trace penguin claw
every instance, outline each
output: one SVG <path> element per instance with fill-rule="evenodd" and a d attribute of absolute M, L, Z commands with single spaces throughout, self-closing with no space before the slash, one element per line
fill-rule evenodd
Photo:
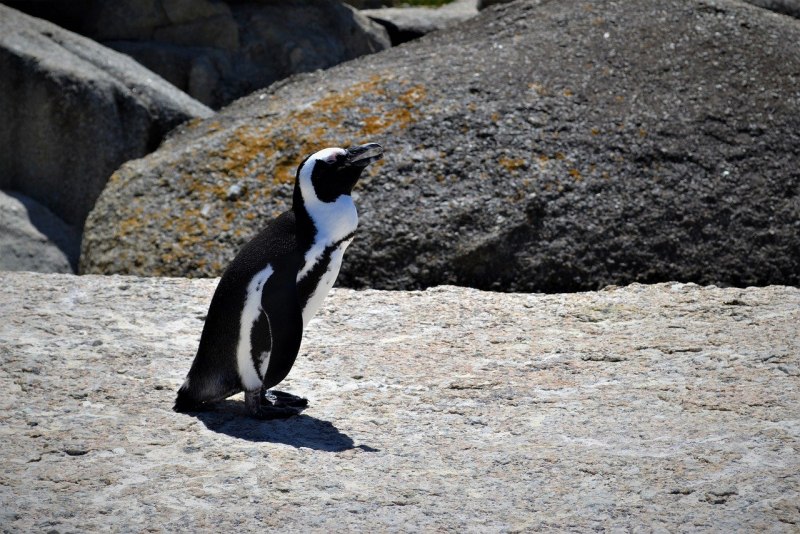
<path fill-rule="evenodd" d="M 275 390 L 270 390 L 265 393 L 265 399 L 274 406 L 280 407 L 284 407 L 306 408 L 309 403 L 307 399 L 288 393 Z"/>
<path fill-rule="evenodd" d="M 277 391 L 266 391 L 257 389 L 245 392 L 245 403 L 249 412 L 253 417 L 264 420 L 281 419 L 299 415 L 308 404 L 308 400 L 288 393 Z"/>

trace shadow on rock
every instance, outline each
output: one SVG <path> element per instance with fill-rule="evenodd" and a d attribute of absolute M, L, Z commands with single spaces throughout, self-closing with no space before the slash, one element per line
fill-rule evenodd
<path fill-rule="evenodd" d="M 377 450 L 365 445 L 356 446 L 351 438 L 337 429 L 332 423 L 303 414 L 286 419 L 268 420 L 260 420 L 250 417 L 243 402 L 225 401 L 217 404 L 211 411 L 197 412 L 191 414 L 199 419 L 210 430 L 233 437 L 254 442 L 280 443 L 299 448 L 303 447 L 330 452 L 340 452 L 356 448 L 369 452 L 376 452 Z"/>

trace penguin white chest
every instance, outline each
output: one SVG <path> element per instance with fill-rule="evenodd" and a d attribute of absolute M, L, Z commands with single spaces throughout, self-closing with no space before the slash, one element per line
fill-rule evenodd
<path fill-rule="evenodd" d="M 315 286 L 303 308 L 302 312 L 303 326 L 306 327 L 309 322 L 320 308 L 325 298 L 334 284 L 340 270 L 344 253 L 348 245 L 352 242 L 352 238 L 343 241 L 337 246 L 329 251 L 329 257 L 325 268 L 319 280 Z M 325 262 L 325 258 L 319 258 L 314 263 L 321 261 Z M 323 256 L 327 256 L 328 251 L 324 251 Z"/>

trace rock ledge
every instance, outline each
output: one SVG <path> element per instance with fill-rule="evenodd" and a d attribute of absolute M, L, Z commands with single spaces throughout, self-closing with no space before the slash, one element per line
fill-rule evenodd
<path fill-rule="evenodd" d="M 312 404 L 303 416 L 280 422 L 257 422 L 244 417 L 241 400 L 234 399 L 197 418 L 170 411 L 173 395 L 189 365 L 216 280 L 197 280 L 0 273 L 0 370 L 2 454 L 0 521 L 9 531 L 54 530 L 233 529 L 430 531 L 437 529 L 479 531 L 638 529 L 766 530 L 792 532 L 800 522 L 800 439 L 800 289 L 788 287 L 729 289 L 680 284 L 638 285 L 588 293 L 546 295 L 490 293 L 443 286 L 422 292 L 335 291 L 308 329 L 300 357 L 284 389 L 309 396 Z"/>

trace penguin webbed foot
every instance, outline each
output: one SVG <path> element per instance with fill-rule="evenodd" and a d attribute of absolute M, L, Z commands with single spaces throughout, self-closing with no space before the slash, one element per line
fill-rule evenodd
<path fill-rule="evenodd" d="M 245 393 L 245 403 L 251 415 L 256 418 L 266 420 L 288 418 L 300 414 L 308 404 L 308 400 L 303 398 L 283 392 L 275 391 L 266 391 L 259 389 L 260 390 L 249 391 Z"/>
<path fill-rule="evenodd" d="M 307 399 L 302 397 L 285 392 L 274 390 L 269 390 L 265 392 L 265 399 L 275 406 L 281 406 L 302 408 L 306 408 L 309 404 Z"/>

